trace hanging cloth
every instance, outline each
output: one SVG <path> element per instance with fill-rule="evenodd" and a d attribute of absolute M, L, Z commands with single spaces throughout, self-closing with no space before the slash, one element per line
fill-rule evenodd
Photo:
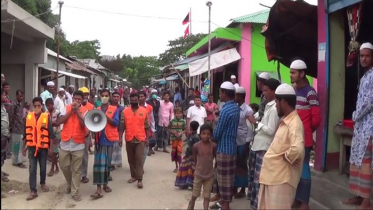
<path fill-rule="evenodd" d="M 346 65 L 347 67 L 351 67 L 357 59 L 360 45 L 356 40 L 358 35 L 359 30 L 361 21 L 361 3 L 358 3 L 347 8 L 347 16 L 349 29 L 351 40 L 349 44 L 349 53 L 347 57 Z"/>

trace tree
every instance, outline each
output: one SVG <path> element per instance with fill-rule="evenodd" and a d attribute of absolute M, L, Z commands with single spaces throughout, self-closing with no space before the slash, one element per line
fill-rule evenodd
<path fill-rule="evenodd" d="M 203 38 L 207 35 L 204 34 L 195 34 L 188 36 L 185 40 L 182 36 L 174 40 L 170 40 L 168 44 L 168 49 L 163 53 L 159 55 L 159 65 L 161 66 L 165 66 L 178 61 L 186 58 L 185 53 L 196 44 Z"/>
<path fill-rule="evenodd" d="M 103 66 L 104 66 L 109 69 L 116 73 L 118 73 L 125 70 L 124 66 L 121 59 L 119 55 L 115 58 L 117 59 L 110 60 L 106 60 L 101 58 L 99 59 L 99 63 Z"/>
<path fill-rule="evenodd" d="M 71 42 L 70 48 L 68 50 L 68 54 L 71 56 L 75 56 L 80 59 L 90 59 L 88 58 L 95 59 L 99 59 L 100 52 L 99 51 L 101 47 L 100 44 L 99 40 L 85 41 L 81 41 L 75 40 L 77 41 Z"/>

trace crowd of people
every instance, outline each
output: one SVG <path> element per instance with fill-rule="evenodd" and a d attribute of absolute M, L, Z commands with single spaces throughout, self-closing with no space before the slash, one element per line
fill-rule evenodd
<path fill-rule="evenodd" d="M 12 164 L 17 167 L 26 168 L 23 156 L 27 154 L 29 161 L 29 177 L 30 193 L 26 200 L 31 200 L 37 197 L 36 169 L 39 162 L 41 189 L 47 193 L 46 177 L 55 175 L 61 169 L 68 185 L 66 190 L 76 202 L 82 199 L 79 193 L 80 183 L 88 183 L 87 172 L 89 154 L 94 146 L 93 184 L 97 185 L 96 191 L 91 195 L 92 199 L 99 199 L 113 190 L 108 185 L 113 179 L 109 173 L 117 167 L 122 167 L 122 146 L 125 145 L 130 172 L 128 183 L 135 183 L 140 190 L 144 187 L 143 178 L 144 166 L 147 156 L 152 156 L 156 151 L 170 153 L 171 161 L 175 163 L 175 186 L 183 190 L 190 188 L 194 189 L 187 209 L 194 209 L 196 200 L 202 193 L 204 209 L 209 209 L 209 202 L 215 202 L 210 209 L 229 209 L 233 199 L 247 198 L 252 209 L 308 209 L 311 189 L 310 155 L 315 143 L 313 136 L 321 121 L 319 103 L 317 94 L 306 78 L 307 66 L 303 60 L 294 60 L 290 66 L 290 74 L 292 85 L 283 84 L 266 73 L 261 73 L 258 78 L 257 87 L 262 93 L 260 104 L 246 104 L 246 90 L 236 82 L 235 76 L 220 85 L 218 104 L 214 103 L 214 96 L 210 94 L 206 103 L 202 103 L 200 93 L 191 87 L 184 102 L 179 95 L 179 87 L 173 95 L 166 89 L 162 91 L 148 87 L 140 91 L 126 91 L 125 106 L 120 105 L 123 93 L 102 88 L 98 90 L 97 99 L 95 90 L 82 87 L 77 90 L 71 84 L 67 89 L 62 85 L 54 96 L 55 85 L 52 81 L 48 82 L 45 91 L 33 99 L 31 104 L 22 106 L 23 92 L 18 90 L 14 101 L 8 96 L 10 85 L 2 80 L 1 101 L 1 160 L 3 165 L 5 159 L 12 157 Z M 361 46 L 360 55 L 361 66 L 366 70 L 360 85 L 357 108 L 354 114 L 355 127 L 350 160 L 351 166 L 350 183 L 351 191 L 355 196 L 344 203 L 355 204 L 364 209 L 371 208 L 370 199 L 372 171 L 372 128 L 373 74 L 373 46 L 367 42 Z M 103 130 L 93 133 L 87 127 L 84 120 L 87 113 L 95 108 L 106 114 L 107 124 Z M 9 174 L 2 171 L 2 181 L 9 181 Z M 48 159 L 53 163 L 48 173 L 46 168 Z"/>

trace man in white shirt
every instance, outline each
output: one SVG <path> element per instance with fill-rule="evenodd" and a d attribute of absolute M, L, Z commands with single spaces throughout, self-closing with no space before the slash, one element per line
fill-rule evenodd
<path fill-rule="evenodd" d="M 45 91 L 43 91 L 40 95 L 41 99 L 42 97 L 43 103 L 44 105 L 43 106 L 45 112 L 47 109 L 45 103 L 46 105 L 46 101 L 48 98 L 52 98 L 53 100 L 53 94 L 55 87 L 55 85 L 53 81 L 49 81 L 48 83 L 47 81 L 47 85 Z"/>
<path fill-rule="evenodd" d="M 199 127 L 197 131 L 197 134 L 199 134 L 200 128 L 204 123 L 204 121 L 207 116 L 206 109 L 202 106 L 201 105 L 201 97 L 199 96 L 195 96 L 194 101 L 194 106 L 193 106 L 188 109 L 187 116 L 187 123 L 188 129 L 189 131 L 190 122 L 195 121 L 196 121 L 199 123 Z"/>
<path fill-rule="evenodd" d="M 58 91 L 57 97 L 54 100 L 54 108 L 59 111 L 60 114 L 61 110 L 64 110 L 65 109 L 66 101 L 65 103 L 66 99 L 65 90 L 62 88 L 61 87 Z"/>

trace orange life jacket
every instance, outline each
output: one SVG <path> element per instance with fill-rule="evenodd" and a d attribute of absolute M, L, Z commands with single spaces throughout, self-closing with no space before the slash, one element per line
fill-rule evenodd
<path fill-rule="evenodd" d="M 84 144 L 85 142 L 85 136 L 86 132 L 85 127 L 80 124 L 79 119 L 77 113 L 72 113 L 65 123 L 64 124 L 61 134 L 61 140 L 64 141 L 68 141 L 72 138 L 76 144 Z M 81 106 L 78 111 L 81 115 L 85 114 L 87 112 L 87 108 L 85 106 Z M 66 108 L 66 115 L 72 109 L 72 105 L 67 105 Z"/>
<path fill-rule="evenodd" d="M 131 141 L 135 138 L 140 141 L 146 141 L 145 124 L 146 118 L 148 117 L 147 110 L 143 107 L 138 107 L 138 108 L 134 114 L 133 109 L 129 107 L 123 110 L 123 114 L 125 121 L 125 140 L 127 141 Z"/>
<path fill-rule="evenodd" d="M 41 113 L 41 114 L 37 120 L 36 120 L 34 112 L 29 112 L 26 118 L 26 128 L 25 126 L 26 132 L 26 145 L 29 147 L 36 147 L 35 153 L 34 156 L 36 156 L 38 151 L 38 149 L 48 149 L 50 144 L 49 130 L 48 128 L 49 118 L 49 114 L 47 113 Z"/>
<path fill-rule="evenodd" d="M 110 141 L 119 141 L 119 136 L 118 127 L 115 126 L 110 124 L 111 123 L 107 123 L 107 124 L 105 127 L 105 132 L 106 138 Z M 105 113 L 107 117 L 113 119 L 115 113 L 117 109 L 117 107 L 115 106 L 109 105 Z M 96 134 L 96 138 L 95 139 L 96 143 L 98 143 L 98 140 L 101 134 L 101 132 L 100 132 Z M 98 107 L 99 110 L 102 110 L 101 107 Z"/>

